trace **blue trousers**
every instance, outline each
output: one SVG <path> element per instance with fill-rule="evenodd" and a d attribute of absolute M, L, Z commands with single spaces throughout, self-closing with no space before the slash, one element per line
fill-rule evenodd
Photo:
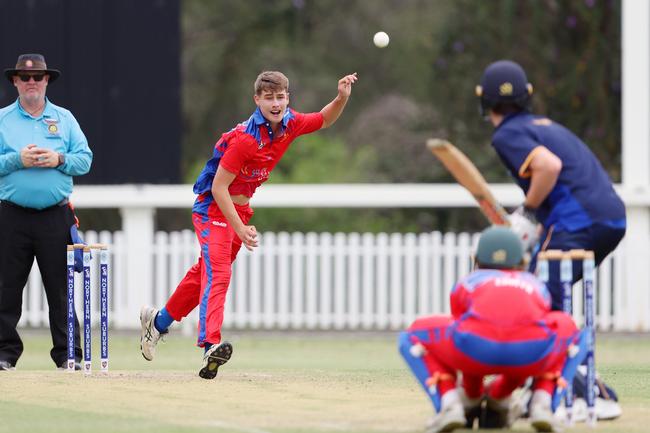
<path fill-rule="evenodd" d="M 534 273 L 536 266 L 537 253 L 541 250 L 559 250 L 584 249 L 594 251 L 596 266 L 598 266 L 619 243 L 625 234 L 625 228 L 617 228 L 599 224 L 595 224 L 585 229 L 576 232 L 554 231 L 552 227 L 544 231 L 541 238 L 540 247 L 535 253 L 531 261 L 529 270 Z M 547 285 L 552 297 L 552 309 L 561 311 L 563 294 L 560 282 L 560 265 L 558 261 L 551 261 L 549 265 L 549 281 Z M 577 262 L 573 262 L 573 283 L 579 281 L 582 277 L 582 266 Z"/>

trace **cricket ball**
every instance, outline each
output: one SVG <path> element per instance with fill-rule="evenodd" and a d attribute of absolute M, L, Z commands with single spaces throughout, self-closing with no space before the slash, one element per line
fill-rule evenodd
<path fill-rule="evenodd" d="M 381 31 L 374 34 L 373 38 L 373 42 L 376 47 L 381 48 L 388 46 L 390 40 L 388 34 L 385 32 Z"/>

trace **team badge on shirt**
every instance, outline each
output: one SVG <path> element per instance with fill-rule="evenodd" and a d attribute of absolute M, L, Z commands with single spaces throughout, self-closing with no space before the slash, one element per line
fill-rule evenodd
<path fill-rule="evenodd" d="M 50 119 L 44 119 L 45 124 L 46 122 L 47 127 L 47 131 L 52 135 L 58 135 L 59 132 L 57 122 L 58 124 L 58 120 Z"/>

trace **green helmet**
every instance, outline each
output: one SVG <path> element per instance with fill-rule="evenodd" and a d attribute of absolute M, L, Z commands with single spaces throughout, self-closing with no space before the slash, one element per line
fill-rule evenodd
<path fill-rule="evenodd" d="M 510 269 L 519 267 L 523 261 L 523 249 L 522 244 L 518 236 L 509 228 L 502 226 L 492 226 L 482 232 L 479 241 L 476 254 L 476 261 L 479 267 L 487 268 Z"/>

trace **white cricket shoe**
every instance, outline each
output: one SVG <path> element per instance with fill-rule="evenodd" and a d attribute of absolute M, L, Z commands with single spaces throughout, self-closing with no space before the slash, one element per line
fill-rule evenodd
<path fill-rule="evenodd" d="M 0 360 L 0 371 L 15 371 L 15 367 L 10 362 L 2 360 Z"/>
<path fill-rule="evenodd" d="M 212 345 L 204 354 L 202 367 L 199 372 L 199 377 L 206 379 L 211 379 L 215 378 L 218 372 L 218 368 L 229 360 L 232 355 L 233 349 L 232 345 L 229 342 L 225 341 L 217 345 L 217 344 Z"/>
<path fill-rule="evenodd" d="M 595 411 L 598 420 L 612 420 L 621 416 L 622 410 L 618 402 L 611 399 L 604 399 L 598 396 L 595 401 Z M 572 422 L 577 423 L 586 422 L 588 417 L 588 409 L 587 404 L 584 398 L 575 398 L 573 403 L 572 414 Z"/>
<path fill-rule="evenodd" d="M 595 401 L 595 409 L 598 420 L 612 420 L 617 418 L 622 415 L 622 410 L 620 405 L 618 402 L 611 399 L 604 399 L 598 396 Z"/>
<path fill-rule="evenodd" d="M 574 398 L 573 403 L 571 410 L 571 423 L 579 423 L 586 422 L 588 413 L 586 401 L 582 398 Z M 564 401 L 561 406 L 557 409 L 559 410 L 563 409 L 567 411 Z"/>
<path fill-rule="evenodd" d="M 548 392 L 541 390 L 537 390 L 533 392 L 530 405 L 529 418 L 532 427 L 538 432 L 562 432 L 565 424 L 562 418 L 553 413 L 551 406 L 551 396 Z"/>
<path fill-rule="evenodd" d="M 158 331 L 154 325 L 154 322 L 159 310 L 149 306 L 142 306 L 140 311 L 141 331 L 141 352 L 144 358 L 148 361 L 152 361 L 155 355 L 155 351 L 157 343 L 166 332 L 162 334 Z"/>
<path fill-rule="evenodd" d="M 451 432 L 456 429 L 465 427 L 467 422 L 465 416 L 465 410 L 456 389 L 447 392 L 442 398 L 441 409 L 427 424 L 427 433 L 436 433 Z"/>

